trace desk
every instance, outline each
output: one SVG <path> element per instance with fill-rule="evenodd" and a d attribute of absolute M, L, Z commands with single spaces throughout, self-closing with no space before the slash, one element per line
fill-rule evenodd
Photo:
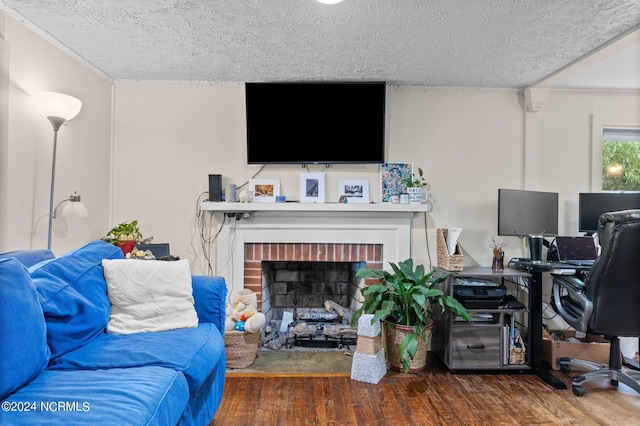
<path fill-rule="evenodd" d="M 567 389 L 563 382 L 556 378 L 543 367 L 543 362 L 542 333 L 543 329 L 542 320 L 542 305 L 543 301 L 542 280 L 542 273 L 554 270 L 561 270 L 574 269 L 577 271 L 587 271 L 591 267 L 569 265 L 557 262 L 536 262 L 521 259 L 519 260 L 511 260 L 508 265 L 510 268 L 527 272 L 531 275 L 529 285 L 529 307 L 530 311 L 529 320 L 529 334 L 528 338 L 530 351 L 530 364 L 533 372 L 548 384 L 556 389 Z"/>

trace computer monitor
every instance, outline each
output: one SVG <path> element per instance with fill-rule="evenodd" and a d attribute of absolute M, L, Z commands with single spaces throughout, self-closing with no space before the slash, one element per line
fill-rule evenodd
<path fill-rule="evenodd" d="M 558 193 L 525 190 L 499 189 L 498 200 L 498 235 L 505 236 L 519 236 L 538 235 L 553 236 L 558 234 Z"/>
<path fill-rule="evenodd" d="M 598 222 L 600 216 L 604 213 L 608 212 L 640 208 L 640 192 L 603 192 L 599 193 L 579 193 L 579 232 L 592 233 L 597 232 Z"/>

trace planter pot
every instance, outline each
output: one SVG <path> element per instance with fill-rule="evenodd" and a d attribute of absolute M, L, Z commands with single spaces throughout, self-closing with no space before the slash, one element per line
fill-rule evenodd
<path fill-rule="evenodd" d="M 121 242 L 114 244 L 119 247 L 120 247 L 123 252 L 125 256 L 132 251 L 135 246 L 136 242 L 134 241 L 123 241 L 125 242 Z"/>
<path fill-rule="evenodd" d="M 383 344 L 385 348 L 385 356 L 388 369 L 396 371 L 402 371 L 402 364 L 400 360 L 400 344 L 405 336 L 409 333 L 413 332 L 413 327 L 394 324 L 387 322 L 383 322 Z M 426 366 L 428 347 L 434 323 L 433 322 L 426 328 L 424 340 L 418 337 L 418 347 L 415 357 L 410 363 L 410 368 L 408 373 L 417 373 L 425 370 Z"/>
<path fill-rule="evenodd" d="M 410 188 L 406 188 L 407 193 L 409 197 L 409 204 L 421 204 L 423 201 L 423 188 L 419 187 L 408 187 Z"/>

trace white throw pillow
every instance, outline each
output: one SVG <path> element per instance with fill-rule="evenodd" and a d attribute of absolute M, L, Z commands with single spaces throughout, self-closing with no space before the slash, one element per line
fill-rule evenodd
<path fill-rule="evenodd" d="M 196 327 L 199 321 L 194 306 L 191 276 L 188 260 L 166 261 L 124 259 L 108 260 L 102 261 L 111 307 L 110 316 L 106 331 L 115 334 L 128 334 L 140 332 L 149 332 Z"/>

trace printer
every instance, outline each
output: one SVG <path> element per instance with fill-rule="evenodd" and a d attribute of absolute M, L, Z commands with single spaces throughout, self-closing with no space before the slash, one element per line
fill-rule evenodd
<path fill-rule="evenodd" d="M 507 292 L 506 287 L 491 280 L 475 278 L 471 279 L 465 278 L 457 278 L 454 284 L 454 298 L 460 302 L 467 310 L 471 309 L 475 310 L 482 309 L 497 309 L 502 305 Z"/>

